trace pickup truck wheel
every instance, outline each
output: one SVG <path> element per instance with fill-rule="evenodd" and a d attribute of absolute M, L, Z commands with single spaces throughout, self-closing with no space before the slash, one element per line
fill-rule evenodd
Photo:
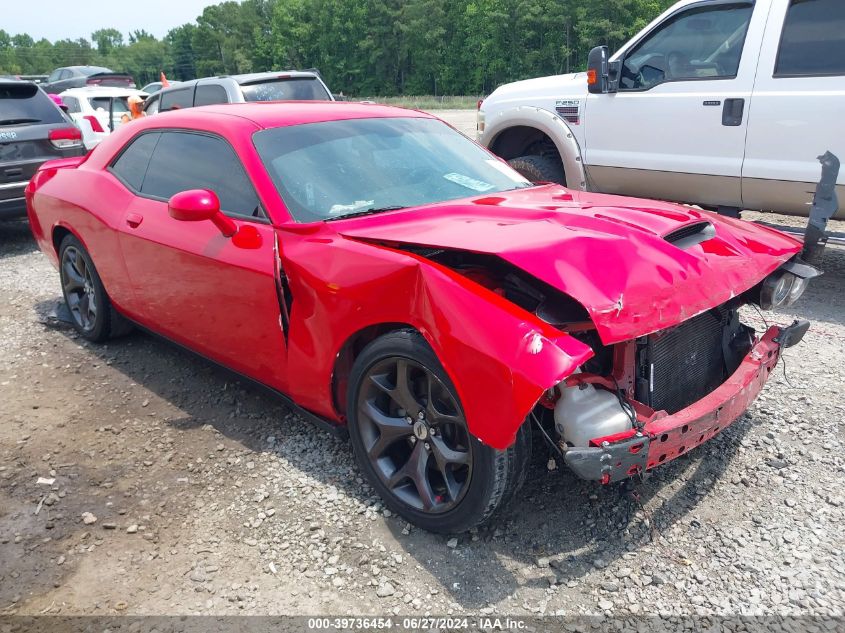
<path fill-rule="evenodd" d="M 523 480 L 530 452 L 530 427 L 526 423 L 511 447 L 502 451 L 486 446 L 470 434 L 456 391 L 433 351 L 419 334 L 411 331 L 398 331 L 383 336 L 366 347 L 355 361 L 350 378 L 347 410 L 351 442 L 359 467 L 390 509 L 421 528 L 438 533 L 460 533 L 487 521 L 514 496 Z"/>
<path fill-rule="evenodd" d="M 564 171 L 560 163 L 550 158 L 536 155 L 530 155 L 512 159 L 508 161 L 509 165 L 525 177 L 532 182 L 552 182 L 564 185 L 566 184 Z"/>

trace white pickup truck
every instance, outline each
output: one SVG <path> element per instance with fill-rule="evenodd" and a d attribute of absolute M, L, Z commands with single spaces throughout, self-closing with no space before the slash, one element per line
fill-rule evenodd
<path fill-rule="evenodd" d="M 571 188 L 673 200 L 735 214 L 741 209 L 757 209 L 807 216 L 821 173 L 819 157 L 828 151 L 845 160 L 845 0 L 682 0 L 668 9 L 610 57 L 606 46 L 591 51 L 587 72 L 533 79 L 501 86 L 478 106 L 478 140 L 533 181 L 557 181 Z M 845 200 L 845 174 L 835 158 L 828 160 L 827 217 L 845 218 L 845 208 L 835 199 Z"/>

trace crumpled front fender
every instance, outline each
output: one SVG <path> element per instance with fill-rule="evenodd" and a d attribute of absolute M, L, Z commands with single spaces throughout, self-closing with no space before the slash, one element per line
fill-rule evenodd
<path fill-rule="evenodd" d="M 457 390 L 471 433 L 484 443 L 498 449 L 508 448 L 526 417 L 545 390 L 557 384 L 593 355 L 592 348 L 552 327 L 488 289 L 450 269 L 419 256 L 380 245 L 334 236 L 330 224 L 311 229 L 297 227 L 280 234 L 282 264 L 293 296 L 286 359 L 286 382 L 273 386 L 289 395 L 301 406 L 321 416 L 341 422 L 344 414 L 331 403 L 337 361 L 348 342 L 364 331 L 387 324 L 417 329 L 431 346 Z"/>
<path fill-rule="evenodd" d="M 504 449 L 512 443 L 519 428 L 544 392 L 558 383 L 593 355 L 592 349 L 578 340 L 555 329 L 485 288 L 471 282 L 451 270 L 427 263 L 418 267 L 418 303 L 413 310 L 421 332 L 434 350 L 455 386 L 466 416 L 470 432 L 481 441 L 497 449 Z"/>

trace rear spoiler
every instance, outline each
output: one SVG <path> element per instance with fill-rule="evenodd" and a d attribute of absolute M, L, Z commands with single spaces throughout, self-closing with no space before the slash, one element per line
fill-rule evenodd
<path fill-rule="evenodd" d="M 89 152 L 81 156 L 80 156 L 49 160 L 43 163 L 38 169 L 38 171 L 44 171 L 71 168 L 75 168 L 85 162 L 90 154 Z"/>
<path fill-rule="evenodd" d="M 97 73 L 88 77 L 86 84 L 90 86 L 124 87 L 129 88 L 135 88 L 136 85 L 131 75 L 118 73 Z"/>
<path fill-rule="evenodd" d="M 90 154 L 90 151 L 84 155 L 80 156 L 49 160 L 40 165 L 33 177 L 29 181 L 25 190 L 25 195 L 28 201 L 30 200 L 36 189 L 37 189 L 54 176 L 56 171 L 60 169 L 71 169 L 76 168 L 85 162 Z"/>

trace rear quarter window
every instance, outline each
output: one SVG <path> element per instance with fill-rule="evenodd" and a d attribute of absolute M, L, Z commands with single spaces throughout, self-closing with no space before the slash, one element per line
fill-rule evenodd
<path fill-rule="evenodd" d="M 845 0 L 791 0 L 786 15 L 774 75 L 776 77 L 826 76 L 845 75 Z"/>
<path fill-rule="evenodd" d="M 63 103 L 67 106 L 69 113 L 80 113 L 81 109 L 80 104 L 77 98 L 68 96 L 62 97 Z"/>
<path fill-rule="evenodd" d="M 158 94 L 148 99 L 144 106 L 144 112 L 149 115 L 155 114 L 159 112 L 159 107 L 160 103 Z"/>
<path fill-rule="evenodd" d="M 194 105 L 198 106 L 228 103 L 228 97 L 226 91 L 222 86 L 214 84 L 207 85 L 197 85 L 194 100 Z"/>
<path fill-rule="evenodd" d="M 159 111 L 165 111 L 175 109 L 189 108 L 193 106 L 193 86 L 187 88 L 177 89 L 161 93 L 160 100 Z"/>
<path fill-rule="evenodd" d="M 241 85 L 241 89 L 246 102 L 267 101 L 300 100 L 330 100 L 330 96 L 321 83 L 314 77 L 300 77 L 298 78 L 276 78 L 266 81 Z"/>
<path fill-rule="evenodd" d="M 0 125 L 16 125 L 46 123 L 62 123 L 64 119 L 61 112 L 48 96 L 34 84 L 21 82 L 0 84 Z"/>
<path fill-rule="evenodd" d="M 137 192 L 141 190 L 151 157 L 161 134 L 157 132 L 143 134 L 130 142 L 113 162 L 110 168 L 113 174 L 129 187 Z"/>

